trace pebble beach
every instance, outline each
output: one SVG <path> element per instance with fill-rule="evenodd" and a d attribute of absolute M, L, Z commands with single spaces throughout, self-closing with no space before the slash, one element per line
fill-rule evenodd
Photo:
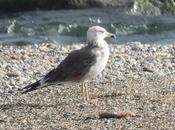
<path fill-rule="evenodd" d="M 98 130 L 117 129 L 125 130 L 124 129 L 134 130 L 147 129 L 174 129 L 175 115 L 175 107 L 174 103 L 175 99 L 175 45 L 173 44 L 164 45 L 156 44 L 143 44 L 139 42 L 134 42 L 121 45 L 109 44 L 110 50 L 110 56 L 109 61 L 105 69 L 101 75 L 88 83 L 91 99 L 90 103 L 84 104 L 82 100 L 81 85 L 59 86 L 51 86 L 22 96 L 18 90 L 19 89 L 41 78 L 46 73 L 58 65 L 67 55 L 71 51 L 84 46 L 84 44 L 76 44 L 68 45 L 45 43 L 37 45 L 16 46 L 4 45 L 0 45 L 0 125 L 0 129 L 58 129 L 73 130 L 71 129 L 89 130 L 100 129 Z M 124 113 L 131 113 L 119 118 L 106 118 L 100 119 L 99 112 Z"/>

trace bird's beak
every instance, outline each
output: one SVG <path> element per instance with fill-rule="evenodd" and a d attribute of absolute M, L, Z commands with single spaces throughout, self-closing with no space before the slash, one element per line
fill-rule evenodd
<path fill-rule="evenodd" d="M 107 37 L 115 38 L 115 35 L 113 33 L 107 32 Z"/>

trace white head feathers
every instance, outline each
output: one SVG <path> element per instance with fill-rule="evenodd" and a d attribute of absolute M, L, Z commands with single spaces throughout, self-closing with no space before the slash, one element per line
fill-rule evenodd
<path fill-rule="evenodd" d="M 107 37 L 114 37 L 114 34 L 107 32 L 106 29 L 103 28 L 99 26 L 92 26 L 94 27 L 90 27 L 87 32 L 87 41 L 90 42 L 97 41 L 98 40 L 102 40 Z"/>

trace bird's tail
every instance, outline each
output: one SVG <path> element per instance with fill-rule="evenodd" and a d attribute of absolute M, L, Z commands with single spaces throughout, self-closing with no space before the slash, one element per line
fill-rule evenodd
<path fill-rule="evenodd" d="M 43 87 L 43 86 L 40 81 L 42 80 L 39 80 L 37 81 L 36 82 L 26 86 L 27 87 L 25 87 L 20 90 L 24 91 L 21 93 L 24 94 L 38 89 L 39 88 Z"/>

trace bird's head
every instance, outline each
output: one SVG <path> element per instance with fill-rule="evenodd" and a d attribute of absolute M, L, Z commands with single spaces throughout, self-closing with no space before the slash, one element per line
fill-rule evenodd
<path fill-rule="evenodd" d="M 90 27 L 87 32 L 87 40 L 88 42 L 95 41 L 99 39 L 103 39 L 102 40 L 107 37 L 111 37 L 114 38 L 115 36 L 115 35 L 107 31 L 105 31 L 107 30 L 99 26 L 92 26 L 94 27 Z"/>

